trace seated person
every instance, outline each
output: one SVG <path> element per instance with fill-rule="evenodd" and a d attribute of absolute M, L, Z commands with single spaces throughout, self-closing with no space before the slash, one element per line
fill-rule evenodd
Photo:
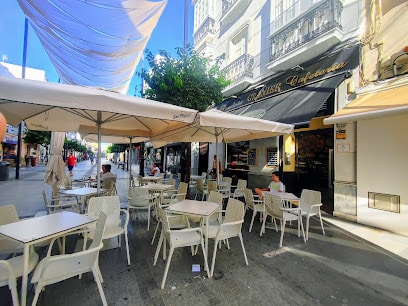
<path fill-rule="evenodd" d="M 102 182 L 105 178 L 109 178 L 112 177 L 116 178 L 115 173 L 114 175 L 111 171 L 111 165 L 109 164 L 104 164 L 103 166 L 102 164 L 101 180 Z"/>
<path fill-rule="evenodd" d="M 157 177 L 161 176 L 160 175 L 160 168 L 156 165 L 158 164 L 154 163 L 152 169 L 150 171 L 150 175 Z"/>
<path fill-rule="evenodd" d="M 262 191 L 269 191 L 273 190 L 279 192 L 283 192 L 285 191 L 285 187 L 283 183 L 280 180 L 279 176 L 279 172 L 275 171 L 277 172 L 273 172 L 271 178 L 273 179 L 267 188 L 255 188 L 256 195 L 257 193 L 261 199 L 263 198 L 262 193 Z"/>

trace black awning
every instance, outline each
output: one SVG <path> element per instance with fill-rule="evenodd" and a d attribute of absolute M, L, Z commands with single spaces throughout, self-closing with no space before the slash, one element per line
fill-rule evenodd
<path fill-rule="evenodd" d="M 284 123 L 288 123 L 296 125 L 302 125 L 309 122 L 316 114 L 337 87 L 345 78 L 345 74 L 341 74 L 324 80 L 296 88 L 297 89 L 258 102 L 254 102 L 238 109 L 231 111 L 232 113 L 242 115 L 264 119 Z"/>

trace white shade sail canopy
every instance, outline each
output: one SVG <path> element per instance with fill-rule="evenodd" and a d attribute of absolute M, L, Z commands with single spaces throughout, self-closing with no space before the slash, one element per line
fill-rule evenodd
<path fill-rule="evenodd" d="M 33 28 L 63 83 L 104 88 L 116 92 L 126 93 L 131 79 L 153 30 L 166 5 L 167 0 L 159 1 L 133 0 L 97 0 L 77 1 L 55 0 L 17 0 L 20 6 L 30 21 Z"/>

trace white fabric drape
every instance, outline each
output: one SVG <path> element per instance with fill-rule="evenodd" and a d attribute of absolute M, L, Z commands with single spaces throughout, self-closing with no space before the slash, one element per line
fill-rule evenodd
<path fill-rule="evenodd" d="M 50 157 L 48 161 L 46 169 L 45 182 L 50 185 L 63 181 L 66 177 L 65 168 L 65 164 L 62 157 L 62 153 L 64 142 L 65 136 L 65 132 L 52 132 L 51 136 L 50 147 Z"/>
<path fill-rule="evenodd" d="M 144 49 L 166 5 L 167 0 L 153 2 L 144 0 L 89 0 L 85 1 L 47 0 L 18 0 L 20 6 L 30 21 L 32 26 L 55 68 L 62 82 L 68 84 L 99 87 L 116 92 L 126 93 Z"/>

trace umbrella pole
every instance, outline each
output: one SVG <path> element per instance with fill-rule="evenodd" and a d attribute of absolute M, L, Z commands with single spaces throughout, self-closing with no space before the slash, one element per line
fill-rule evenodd
<path fill-rule="evenodd" d="M 217 185 L 217 189 L 219 185 L 219 164 L 218 147 L 218 134 L 216 134 L 216 173 Z"/>
<path fill-rule="evenodd" d="M 129 188 L 133 187 L 132 186 L 132 137 L 129 137 L 130 142 L 129 149 L 128 164 L 129 162 Z"/>
<path fill-rule="evenodd" d="M 101 188 L 100 184 L 101 180 L 100 182 L 101 175 L 100 177 L 101 161 L 101 116 L 102 118 L 101 113 L 102 112 L 98 111 L 97 116 L 97 120 L 98 138 L 98 149 L 97 156 L 98 160 L 97 165 L 97 194 L 100 195 L 100 190 Z"/>

